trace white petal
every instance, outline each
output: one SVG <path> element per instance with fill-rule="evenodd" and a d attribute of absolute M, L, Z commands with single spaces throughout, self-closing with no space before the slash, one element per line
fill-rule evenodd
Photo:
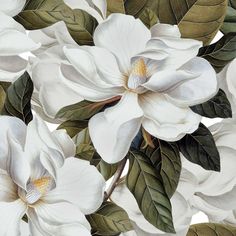
<path fill-rule="evenodd" d="M 80 73 L 71 66 L 63 64 L 62 63 L 61 70 L 61 75 L 60 75 L 63 82 L 67 86 L 84 98 L 84 99 L 95 102 L 102 101 L 109 99 L 118 95 L 122 94 L 124 90 L 124 88 L 116 87 L 110 87 L 112 86 L 105 88 L 99 87 L 99 86 L 92 83 L 88 80 L 83 77 Z"/>
<path fill-rule="evenodd" d="M 23 147 L 8 133 L 8 137 L 9 149 L 7 164 L 7 170 L 13 181 L 21 188 L 26 190 L 26 186 L 28 181 L 30 177 L 30 172 L 31 172 L 29 163 L 28 162 L 23 151 Z"/>
<path fill-rule="evenodd" d="M 195 75 L 195 78 L 185 80 L 175 86 L 176 87 L 168 89 L 166 92 L 169 98 L 173 99 L 173 101 L 181 105 L 187 106 L 191 106 L 202 103 L 208 100 L 216 94 L 218 90 L 216 74 L 214 70 L 210 64 L 204 59 L 196 57 L 190 61 L 180 68 L 183 72 Z"/>
<path fill-rule="evenodd" d="M 60 203 L 50 204 L 42 203 L 37 205 L 34 209 L 30 209 L 28 213 L 30 220 L 30 227 L 33 232 L 39 233 L 39 232 L 43 235 L 71 236 L 78 235 L 91 236 L 90 231 L 90 226 L 85 217 L 76 206 L 66 202 L 62 202 Z"/>
<path fill-rule="evenodd" d="M 18 14 L 23 8 L 26 2 L 26 0 L 9 0 L 1 2 L 0 7 L 0 11 L 1 11 L 7 14 L 7 15 L 14 16 Z"/>
<path fill-rule="evenodd" d="M 8 151 L 9 147 L 8 142 L 7 133 L 13 138 L 23 145 L 24 145 L 25 141 L 26 133 L 26 125 L 19 119 L 15 117 L 5 116 L 0 116 L 0 128 L 1 126 L 0 133 L 0 151 L 1 149 L 0 156 L 0 168 L 6 170 L 6 159 L 8 155 Z"/>
<path fill-rule="evenodd" d="M 103 199 L 105 185 L 105 181 L 101 175 L 94 166 L 92 166 L 86 161 L 81 160 L 74 158 L 67 158 L 63 167 L 59 169 L 58 173 L 57 182 L 57 187 L 46 195 L 44 198 L 44 201 L 52 203 L 64 201 L 67 201 L 79 207 L 80 210 L 85 214 L 90 214 L 96 211 L 102 203 Z"/>
<path fill-rule="evenodd" d="M 0 80 L 3 81 L 9 82 L 13 82 L 21 76 L 24 72 L 28 63 L 27 62 L 27 61 L 18 56 L 0 56 Z"/>
<path fill-rule="evenodd" d="M 0 230 L 0 235 L 9 236 L 19 236 L 20 234 L 20 223 L 21 219 L 25 213 L 27 206 L 20 200 L 18 200 L 14 202 L 0 202 L 0 213 L 1 211 L 0 218 L 1 225 Z"/>
<path fill-rule="evenodd" d="M 139 97 L 139 102 L 144 112 L 145 119 L 142 122 L 143 127 L 151 134 L 154 136 L 167 141 L 176 141 L 182 138 L 188 133 L 192 133 L 198 128 L 201 118 L 200 116 L 192 112 L 190 108 L 182 108 L 175 105 L 167 100 L 163 95 L 155 93 L 147 93 Z"/>
<path fill-rule="evenodd" d="M 26 32 L 23 26 L 16 21 L 11 17 L 1 12 L 1 9 L 0 12 L 0 32 L 3 32 L 5 30 L 15 30 L 21 32 L 25 34 Z M 1 5 L 2 7 L 2 4 Z"/>
<path fill-rule="evenodd" d="M 106 162 L 111 163 L 115 163 L 123 159 L 126 155 L 134 138 L 137 134 L 140 128 L 141 122 L 141 118 L 143 114 L 142 110 L 139 106 L 137 99 L 137 94 L 127 92 L 122 98 L 118 104 L 110 108 L 106 109 L 103 113 L 99 113 L 90 119 L 89 124 L 89 130 L 92 141 L 97 151 Z"/>
<path fill-rule="evenodd" d="M 105 49 L 94 46 L 95 47 L 86 47 L 86 49 L 92 56 L 94 60 L 94 62 L 96 66 L 97 72 L 103 81 L 104 81 L 108 84 L 110 84 L 116 86 L 123 86 L 124 84 L 124 77 L 120 71 L 119 68 L 117 60 L 114 55 L 107 50 Z"/>
<path fill-rule="evenodd" d="M 125 74 L 128 74 L 131 67 L 131 58 L 144 50 L 147 42 L 151 36 L 150 32 L 140 20 L 136 19 L 132 16 L 121 14 L 111 14 L 106 20 L 97 27 L 94 33 L 94 41 L 95 45 L 107 49 L 114 54 L 117 58 L 120 66 L 120 70 Z"/>
<path fill-rule="evenodd" d="M 56 115 L 59 111 L 61 109 L 64 107 L 77 103 L 85 99 L 82 98 L 82 97 L 73 90 L 68 87 L 63 83 L 59 82 L 56 83 L 46 84 L 41 87 L 39 93 L 39 100 L 41 104 L 46 115 L 54 119 Z"/>
<path fill-rule="evenodd" d="M 85 11 L 95 18 L 98 22 L 99 23 L 103 21 L 103 19 L 101 15 L 100 15 L 98 11 L 96 11 L 93 7 L 88 4 L 88 0 L 64 0 L 65 3 L 73 9 L 80 9 Z"/>
<path fill-rule="evenodd" d="M 0 33 L 0 54 L 1 56 L 5 56 L 18 55 L 18 54 L 30 51 L 36 50 L 40 45 L 35 43 L 25 34 L 16 30 L 10 30 L 5 30 L 1 32 Z"/>
<path fill-rule="evenodd" d="M 202 45 L 202 42 L 190 39 L 186 39 L 174 37 L 155 37 L 157 38 L 152 38 L 147 44 L 147 49 L 150 50 L 163 51 L 169 54 L 169 58 L 168 56 L 163 64 L 159 65 L 159 70 L 160 70 L 167 69 L 165 70 L 173 69 L 177 69 L 186 63 L 193 58 L 197 56 L 199 49 Z"/>
<path fill-rule="evenodd" d="M 230 148 L 226 147 L 218 147 L 221 159 L 221 171 L 219 172 L 210 171 L 210 176 L 199 186 L 198 191 L 206 195 L 210 196 L 214 196 L 221 195 L 228 192 L 232 190 L 232 189 L 236 184 L 235 168 L 234 168 L 236 160 L 235 159 L 236 152 L 235 149 Z"/>
<path fill-rule="evenodd" d="M 63 151 L 65 158 L 72 157 L 74 157 L 76 150 L 76 146 L 73 141 L 67 133 L 66 130 L 56 130 L 52 132 L 52 134 L 55 140 L 57 140 L 59 146 L 60 144 L 61 148 Z"/>
<path fill-rule="evenodd" d="M 107 1 L 105 0 L 92 0 L 93 4 L 100 10 L 104 19 L 106 18 L 107 8 Z"/>
<path fill-rule="evenodd" d="M 112 87 L 114 87 L 106 83 L 102 80 L 98 74 L 95 62 L 94 61 L 93 55 L 86 51 L 87 47 L 82 47 L 74 48 L 70 49 L 65 47 L 64 50 L 65 54 L 70 62 L 78 71 L 81 75 L 81 76 L 93 84 L 103 88 Z"/>
<path fill-rule="evenodd" d="M 166 37 L 181 38 L 181 34 L 177 25 L 162 24 L 158 23 L 159 24 L 154 25 L 151 29 L 152 38 L 157 37 Z"/>
<path fill-rule="evenodd" d="M 67 27 L 64 21 L 60 21 L 48 27 L 42 29 L 36 30 L 31 30 L 29 33 L 29 37 L 35 41 L 33 42 L 40 43 L 42 44 L 41 49 L 44 50 L 58 43 L 61 44 L 72 44 L 77 45 L 73 39 L 68 31 Z"/>
<path fill-rule="evenodd" d="M 10 202 L 16 200 L 18 198 L 17 193 L 17 187 L 10 177 L 5 171 L 1 170 L 0 171 L 0 190 L 1 188 L 0 195 L 0 202 Z"/>

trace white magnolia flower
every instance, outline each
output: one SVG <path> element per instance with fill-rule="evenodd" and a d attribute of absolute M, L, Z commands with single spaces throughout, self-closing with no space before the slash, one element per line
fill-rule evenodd
<path fill-rule="evenodd" d="M 236 111 L 236 75 L 235 77 L 236 71 L 236 59 L 223 69 L 223 71 L 218 74 L 219 86 L 225 91 L 228 98 L 231 104 L 233 115 L 233 117 L 235 117 Z"/>
<path fill-rule="evenodd" d="M 89 127 L 91 138 L 98 152 L 106 162 L 113 163 L 120 161 L 126 154 L 133 139 L 142 125 L 146 131 L 156 137 L 164 140 L 173 141 L 181 139 L 185 134 L 194 132 L 198 127 L 201 117 L 193 112 L 189 107 L 204 102 L 215 94 L 217 90 L 217 83 L 215 71 L 206 60 L 195 56 L 203 43 L 190 39 L 182 39 L 178 27 L 164 24 L 157 24 L 149 31 L 140 20 L 128 15 L 118 14 L 111 14 L 109 18 L 99 25 L 94 32 L 94 42 L 96 46 L 65 47 L 64 52 L 71 65 L 62 62 L 61 69 L 61 77 L 57 82 L 63 84 L 85 99 L 90 101 L 97 102 L 109 99 L 121 99 L 116 105 L 94 116 L 89 123 Z M 48 88 L 44 101 L 45 110 L 51 110 L 51 114 L 55 113 L 49 103 L 60 104 L 60 100 L 69 99 L 69 95 L 58 97 L 58 93 Z"/>
<path fill-rule="evenodd" d="M 106 18 L 107 14 L 107 1 L 105 0 L 64 0 L 64 1 L 70 8 L 75 9 L 80 9 L 85 11 L 95 18 L 98 22 L 99 23 L 103 22 Z"/>
<path fill-rule="evenodd" d="M 213 125 L 210 129 L 214 136 L 215 141 L 219 151 L 221 160 L 221 172 L 207 171 L 199 166 L 191 163 L 184 159 L 183 165 L 197 178 L 199 183 L 195 189 L 196 192 L 193 199 L 191 203 L 195 208 L 207 214 L 211 222 L 221 222 L 230 223 L 236 225 L 236 175 L 235 169 L 236 163 L 236 124 L 235 120 L 230 119 L 217 124 Z"/>
<path fill-rule="evenodd" d="M 1 1 L 0 8 L 0 12 L 6 13 L 5 14 L 13 17 L 14 16 L 18 14 L 23 8 L 26 2 L 26 0 L 9 0 L 5 1 Z"/>
<path fill-rule="evenodd" d="M 123 233 L 122 236 L 175 236 L 185 236 L 189 228 L 191 221 L 192 215 L 196 212 L 191 209 L 191 206 L 189 202 L 192 198 L 195 191 L 197 180 L 195 176 L 183 168 L 182 171 L 178 188 L 171 200 L 172 206 L 173 221 L 175 226 L 176 234 L 172 234 L 163 232 L 159 230 L 152 225 L 145 219 L 140 210 L 133 196 L 125 185 L 124 183 L 118 186 L 112 194 L 111 199 L 117 204 L 124 208 L 127 212 L 132 222 L 134 227 L 134 231 Z"/>
<path fill-rule="evenodd" d="M 26 1 L 24 0 L 8 0 L 6 1 L 1 1 L 0 8 L 0 81 L 12 81 L 19 77 L 25 70 L 28 63 L 27 61 L 18 56 L 19 54 L 31 51 L 36 49 L 40 46 L 37 44 L 27 36 L 26 32 L 23 26 L 14 20 L 11 16 L 13 16 L 20 12 L 24 5 Z"/>
<path fill-rule="evenodd" d="M 105 181 L 96 168 L 89 165 L 89 162 L 80 160 L 73 157 L 75 153 L 75 145 L 64 130 L 50 132 L 42 120 L 36 118 L 27 126 L 20 120 L 14 117 L 0 116 L 0 123 L 1 130 L 0 141 L 0 216 L 1 225 L 0 230 L 0 235 L 9 236 L 16 236 L 20 235 L 20 223 L 23 216 L 27 214 L 29 221 L 29 228 L 32 235 L 36 235 L 49 236 L 53 235 L 66 236 L 77 235 L 90 236 L 90 226 L 85 217 L 85 214 L 89 214 L 95 211 L 102 203 Z"/>

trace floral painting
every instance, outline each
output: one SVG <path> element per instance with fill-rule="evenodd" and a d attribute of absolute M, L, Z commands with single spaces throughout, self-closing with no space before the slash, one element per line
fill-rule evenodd
<path fill-rule="evenodd" d="M 0 5 L 0 236 L 232 236 L 236 235 L 236 41 L 236 0 L 1 0 Z M 193 216 L 200 212 L 204 213 L 209 220 L 198 224 L 192 224 Z"/>

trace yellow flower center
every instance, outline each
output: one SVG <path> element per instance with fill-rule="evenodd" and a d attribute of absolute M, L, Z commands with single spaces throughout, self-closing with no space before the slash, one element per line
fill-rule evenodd
<path fill-rule="evenodd" d="M 132 68 L 130 75 L 128 79 L 127 87 L 132 90 L 134 90 L 138 88 L 139 86 L 147 81 L 147 67 L 143 58 L 137 60 L 133 63 Z"/>
<path fill-rule="evenodd" d="M 51 189 L 53 182 L 52 178 L 50 177 L 42 177 L 42 178 L 35 180 L 31 182 L 27 185 L 27 189 L 26 200 L 29 204 L 33 204 L 36 202 Z"/>

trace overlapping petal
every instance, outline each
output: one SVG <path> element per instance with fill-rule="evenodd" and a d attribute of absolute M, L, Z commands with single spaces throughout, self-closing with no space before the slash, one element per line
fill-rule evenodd
<path fill-rule="evenodd" d="M 133 93 L 126 93 L 121 99 L 118 104 L 112 107 L 107 109 L 103 112 L 96 115 L 90 119 L 89 124 L 89 130 L 92 141 L 95 147 L 98 152 L 106 162 L 111 163 L 115 163 L 123 159 L 127 153 L 132 141 L 137 134 L 140 128 L 143 113 L 138 103 L 138 99 L 137 94 Z"/>
<path fill-rule="evenodd" d="M 198 128 L 201 117 L 198 115 L 192 112 L 190 108 L 182 108 L 177 106 L 171 102 L 163 95 L 156 93 L 149 92 L 139 97 L 139 103 L 144 113 L 144 118 L 142 122 L 144 129 L 154 136 L 166 140 L 171 141 L 175 141 L 180 139 L 185 136 L 186 133 L 192 133 Z"/>
<path fill-rule="evenodd" d="M 128 75 L 131 67 L 131 58 L 145 49 L 147 41 L 151 38 L 151 33 L 139 19 L 135 19 L 133 16 L 129 16 L 121 14 L 112 14 L 102 23 L 97 27 L 94 33 L 94 42 L 96 46 L 108 49 L 111 52 L 116 56 L 120 67 L 121 72 Z"/>
<path fill-rule="evenodd" d="M 4 12 L 6 14 L 10 16 L 14 16 L 18 14 L 23 8 L 26 2 L 26 0 L 7 0 L 9 1 L 5 1 L 1 2 L 0 8 L 0 12 Z"/>

